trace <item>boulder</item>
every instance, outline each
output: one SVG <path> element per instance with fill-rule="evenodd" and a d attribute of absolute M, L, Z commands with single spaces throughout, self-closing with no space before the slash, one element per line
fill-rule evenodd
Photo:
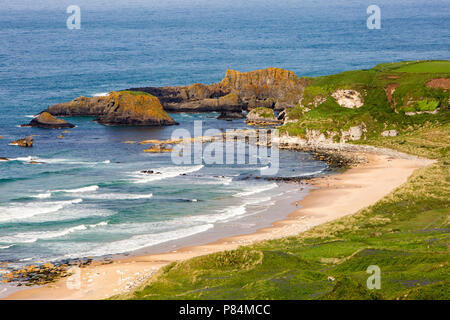
<path fill-rule="evenodd" d="M 394 137 L 398 135 L 398 131 L 396 130 L 388 130 L 384 131 L 380 134 L 384 137 Z"/>
<path fill-rule="evenodd" d="M 358 91 L 352 90 L 336 90 L 336 91 L 332 93 L 332 96 L 341 107 L 350 108 L 350 109 L 362 107 L 364 103 L 361 95 Z"/>
<path fill-rule="evenodd" d="M 11 145 L 16 145 L 22 147 L 32 147 L 34 142 L 33 136 L 27 136 L 27 137 L 22 139 L 16 140 L 12 142 L 11 141 Z"/>
<path fill-rule="evenodd" d="M 72 124 L 71 124 L 66 121 L 62 119 L 58 119 L 48 112 L 44 111 L 30 121 L 30 123 L 25 125 L 22 125 L 22 127 L 32 127 L 49 128 L 54 129 L 73 128 L 76 126 Z"/>

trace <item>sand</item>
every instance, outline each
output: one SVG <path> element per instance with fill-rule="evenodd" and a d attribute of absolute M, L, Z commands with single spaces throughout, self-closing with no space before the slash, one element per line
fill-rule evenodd
<path fill-rule="evenodd" d="M 220 251 L 236 249 L 240 246 L 260 241 L 279 238 L 298 234 L 310 228 L 357 212 L 362 209 L 375 203 L 406 182 L 415 169 L 432 164 L 431 160 L 402 157 L 398 158 L 391 155 L 365 154 L 368 162 L 343 173 L 313 180 L 312 184 L 317 187 L 304 199 L 297 204 L 299 208 L 290 214 L 287 219 L 275 222 L 271 227 L 258 230 L 257 233 L 227 238 L 205 245 L 187 247 L 176 251 L 115 260 L 108 264 L 97 262 L 81 269 L 79 288 L 67 282 L 67 278 L 46 286 L 27 289 L 12 293 L 7 299 L 103 299 L 118 294 L 127 292 L 147 279 L 160 268 L 172 262 Z"/>

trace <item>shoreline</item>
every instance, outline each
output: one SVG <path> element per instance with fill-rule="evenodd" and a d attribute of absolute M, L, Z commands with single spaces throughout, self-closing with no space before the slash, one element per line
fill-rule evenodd
<path fill-rule="evenodd" d="M 76 290 L 68 289 L 66 283 L 67 277 L 58 281 L 41 287 L 28 288 L 14 292 L 4 299 L 103 299 L 114 295 L 126 293 L 140 285 L 162 267 L 170 263 L 216 252 L 235 249 L 243 245 L 248 245 L 261 241 L 281 238 L 296 235 L 313 227 L 357 212 L 362 209 L 375 203 L 407 181 L 408 177 L 417 169 L 433 163 L 433 161 L 410 156 L 393 151 L 388 153 L 383 149 L 362 147 L 357 152 L 367 158 L 367 162 L 359 165 L 339 174 L 311 180 L 307 183 L 319 189 L 312 190 L 303 200 L 297 202 L 302 207 L 290 213 L 285 219 L 274 222 L 270 227 L 259 229 L 254 233 L 224 238 L 208 244 L 189 246 L 170 252 L 127 257 L 114 260 L 107 264 L 99 261 L 81 269 L 81 288 Z"/>

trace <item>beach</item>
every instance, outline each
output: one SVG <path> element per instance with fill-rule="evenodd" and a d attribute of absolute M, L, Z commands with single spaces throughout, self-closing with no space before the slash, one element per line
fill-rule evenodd
<path fill-rule="evenodd" d="M 98 261 L 81 269 L 79 289 L 67 285 L 67 277 L 49 285 L 22 290 L 13 293 L 5 299 L 104 299 L 119 294 L 125 293 L 138 286 L 164 266 L 174 262 L 216 252 L 235 249 L 241 246 L 261 241 L 296 235 L 318 225 L 355 213 L 364 208 L 374 204 L 407 181 L 408 177 L 417 169 L 432 164 L 431 160 L 385 153 L 364 153 L 365 162 L 342 173 L 314 179 L 309 182 L 314 188 L 306 197 L 297 203 L 298 208 L 285 219 L 273 223 L 271 227 L 261 229 L 251 234 L 225 238 L 205 245 L 187 246 L 177 250 L 163 253 L 129 257 L 117 259 L 107 263 Z"/>

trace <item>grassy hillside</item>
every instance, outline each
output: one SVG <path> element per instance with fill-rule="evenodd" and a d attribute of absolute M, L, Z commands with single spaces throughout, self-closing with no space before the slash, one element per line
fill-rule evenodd
<path fill-rule="evenodd" d="M 342 74 L 312 79 L 312 85 L 305 92 L 304 105 L 293 110 L 290 119 L 297 117 L 297 122 L 286 125 L 283 129 L 291 134 L 302 135 L 305 127 L 336 131 L 364 121 L 368 130 L 363 140 L 354 142 L 386 147 L 417 155 L 436 159 L 438 163 L 416 171 L 407 183 L 374 205 L 355 214 L 314 228 L 298 236 L 260 243 L 235 250 L 199 257 L 167 266 L 135 292 L 114 298 L 125 299 L 450 299 L 450 256 L 449 252 L 450 238 L 450 162 L 449 158 L 450 138 L 450 124 L 448 120 L 448 93 L 440 89 L 427 89 L 426 83 L 433 78 L 449 78 L 448 62 L 424 62 L 420 63 L 401 63 L 380 65 L 371 70 L 348 72 Z M 346 109 L 339 106 L 329 94 L 337 88 L 348 88 L 364 91 L 364 106 L 358 109 Z M 405 115 L 404 98 L 409 97 L 439 100 L 439 113 L 433 114 Z M 366 287 L 368 265 L 378 265 L 381 269 L 381 290 L 369 291 Z M 388 101 L 385 88 L 394 81 L 399 86 L 394 100 Z M 387 129 L 397 129 L 399 134 L 394 137 L 381 137 L 380 132 Z M 325 99 L 316 106 L 308 105 L 319 95 Z M 303 108 L 312 109 L 305 114 Z"/>

